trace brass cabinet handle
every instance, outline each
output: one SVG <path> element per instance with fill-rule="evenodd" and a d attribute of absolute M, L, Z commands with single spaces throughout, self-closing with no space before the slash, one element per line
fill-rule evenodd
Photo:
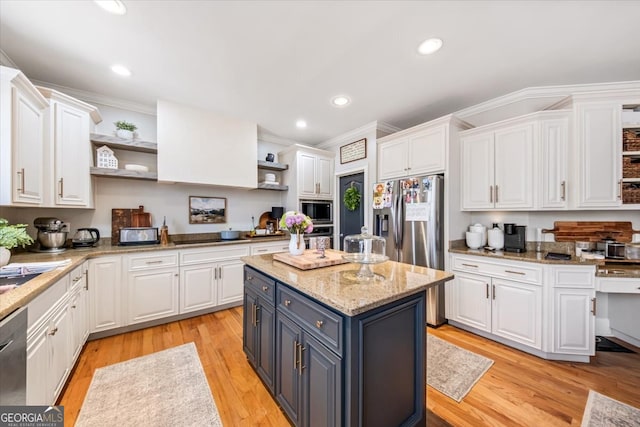
<path fill-rule="evenodd" d="M 477 265 L 462 263 L 463 266 L 469 267 L 478 268 L 478 265 Z"/>
<path fill-rule="evenodd" d="M 59 181 L 60 189 L 59 196 L 62 197 L 63 197 L 63 178 L 60 178 Z"/>
<path fill-rule="evenodd" d="M 265 292 L 267 292 L 269 288 L 267 287 L 269 286 L 262 286 L 262 290 Z"/>
<path fill-rule="evenodd" d="M 495 285 L 492 285 L 492 292 L 493 294 L 492 297 L 494 301 L 496 297 L 496 289 Z"/>
<path fill-rule="evenodd" d="M 249 275 L 247 276 L 247 280 L 253 280 L 253 276 Z"/>
<path fill-rule="evenodd" d="M 85 270 L 83 273 L 85 277 L 85 290 L 88 290 L 88 281 L 89 283 L 88 276 L 88 270 Z"/>
<path fill-rule="evenodd" d="M 148 265 L 156 264 L 160 264 L 164 261 L 160 260 L 157 260 L 153 261 L 146 261 L 145 263 Z"/>
<path fill-rule="evenodd" d="M 223 272 L 222 267 L 220 267 L 218 268 L 219 272 L 218 278 L 221 280 L 223 279 L 223 274 L 222 274 Z"/>
<path fill-rule="evenodd" d="M 255 252 L 265 252 L 268 250 L 265 248 L 261 249 L 259 249 Z"/>
<path fill-rule="evenodd" d="M 493 186 L 490 186 L 490 203 L 493 203 Z"/>
<path fill-rule="evenodd" d="M 566 200 L 566 181 L 562 181 L 561 186 L 561 200 L 564 201 Z"/>
<path fill-rule="evenodd" d="M 323 326 L 324 322 L 321 320 L 317 320 L 316 322 L 316 326 L 317 328 L 321 328 Z"/>
<path fill-rule="evenodd" d="M 298 363 L 297 356 L 298 352 L 297 351 L 298 345 L 297 340 L 294 340 L 293 345 L 293 360 L 294 364 L 293 369 L 296 370 L 297 370 Z"/>
<path fill-rule="evenodd" d="M 526 275 L 526 273 L 522 272 L 507 270 L 504 271 L 507 273 L 521 275 Z"/>
<path fill-rule="evenodd" d="M 486 285 L 486 299 L 489 299 L 489 285 L 488 283 L 484 284 Z"/>
<path fill-rule="evenodd" d="M 595 317 L 596 315 L 596 311 L 597 305 L 596 298 L 592 298 L 591 300 L 592 304 L 592 308 L 591 312 Z"/>
<path fill-rule="evenodd" d="M 17 190 L 19 194 L 24 194 L 25 190 L 25 187 L 24 168 L 20 168 L 22 169 L 16 173 L 19 175 L 20 181 L 20 186 Z"/>
<path fill-rule="evenodd" d="M 497 204 L 499 200 L 498 193 L 499 195 L 498 190 L 498 185 L 495 185 L 495 201 Z"/>
<path fill-rule="evenodd" d="M 256 305 L 255 306 L 255 326 L 258 326 L 259 320 L 260 322 L 259 314 L 260 306 Z"/>
<path fill-rule="evenodd" d="M 289 300 L 284 300 L 284 302 L 285 306 L 289 306 L 291 303 L 291 301 Z"/>

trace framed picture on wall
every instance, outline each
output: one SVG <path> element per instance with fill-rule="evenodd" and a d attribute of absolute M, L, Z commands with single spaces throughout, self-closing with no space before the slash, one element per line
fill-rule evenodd
<path fill-rule="evenodd" d="M 367 157 L 366 146 L 367 139 L 365 138 L 340 147 L 340 163 L 342 164 L 351 162 L 366 158 Z"/>
<path fill-rule="evenodd" d="M 189 196 L 189 224 L 219 224 L 226 223 L 226 198 L 194 196 Z"/>

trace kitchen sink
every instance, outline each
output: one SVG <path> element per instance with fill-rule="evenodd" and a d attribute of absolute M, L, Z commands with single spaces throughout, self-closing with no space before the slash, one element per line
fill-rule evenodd
<path fill-rule="evenodd" d="M 31 273 L 33 274 L 16 275 L 0 277 L 0 286 L 19 286 L 36 277 L 42 273 Z"/>

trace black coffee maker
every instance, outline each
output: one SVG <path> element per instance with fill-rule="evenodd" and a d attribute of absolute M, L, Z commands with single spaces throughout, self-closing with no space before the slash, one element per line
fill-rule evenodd
<path fill-rule="evenodd" d="M 504 223 L 504 251 L 509 252 L 515 252 L 519 253 L 526 252 L 526 226 L 517 225 L 512 223 Z"/>

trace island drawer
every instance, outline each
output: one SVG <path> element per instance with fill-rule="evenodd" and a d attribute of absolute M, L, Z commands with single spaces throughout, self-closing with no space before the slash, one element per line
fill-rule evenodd
<path fill-rule="evenodd" d="M 275 285 L 275 281 L 272 279 L 248 267 L 245 267 L 245 286 L 272 303 L 274 303 Z"/>
<path fill-rule="evenodd" d="M 278 285 L 277 292 L 277 304 L 278 310 L 286 314 L 296 321 L 300 323 L 303 328 L 329 348 L 338 354 L 342 354 L 343 342 L 343 318 L 329 309 L 311 300 L 305 296 L 283 285 Z"/>

